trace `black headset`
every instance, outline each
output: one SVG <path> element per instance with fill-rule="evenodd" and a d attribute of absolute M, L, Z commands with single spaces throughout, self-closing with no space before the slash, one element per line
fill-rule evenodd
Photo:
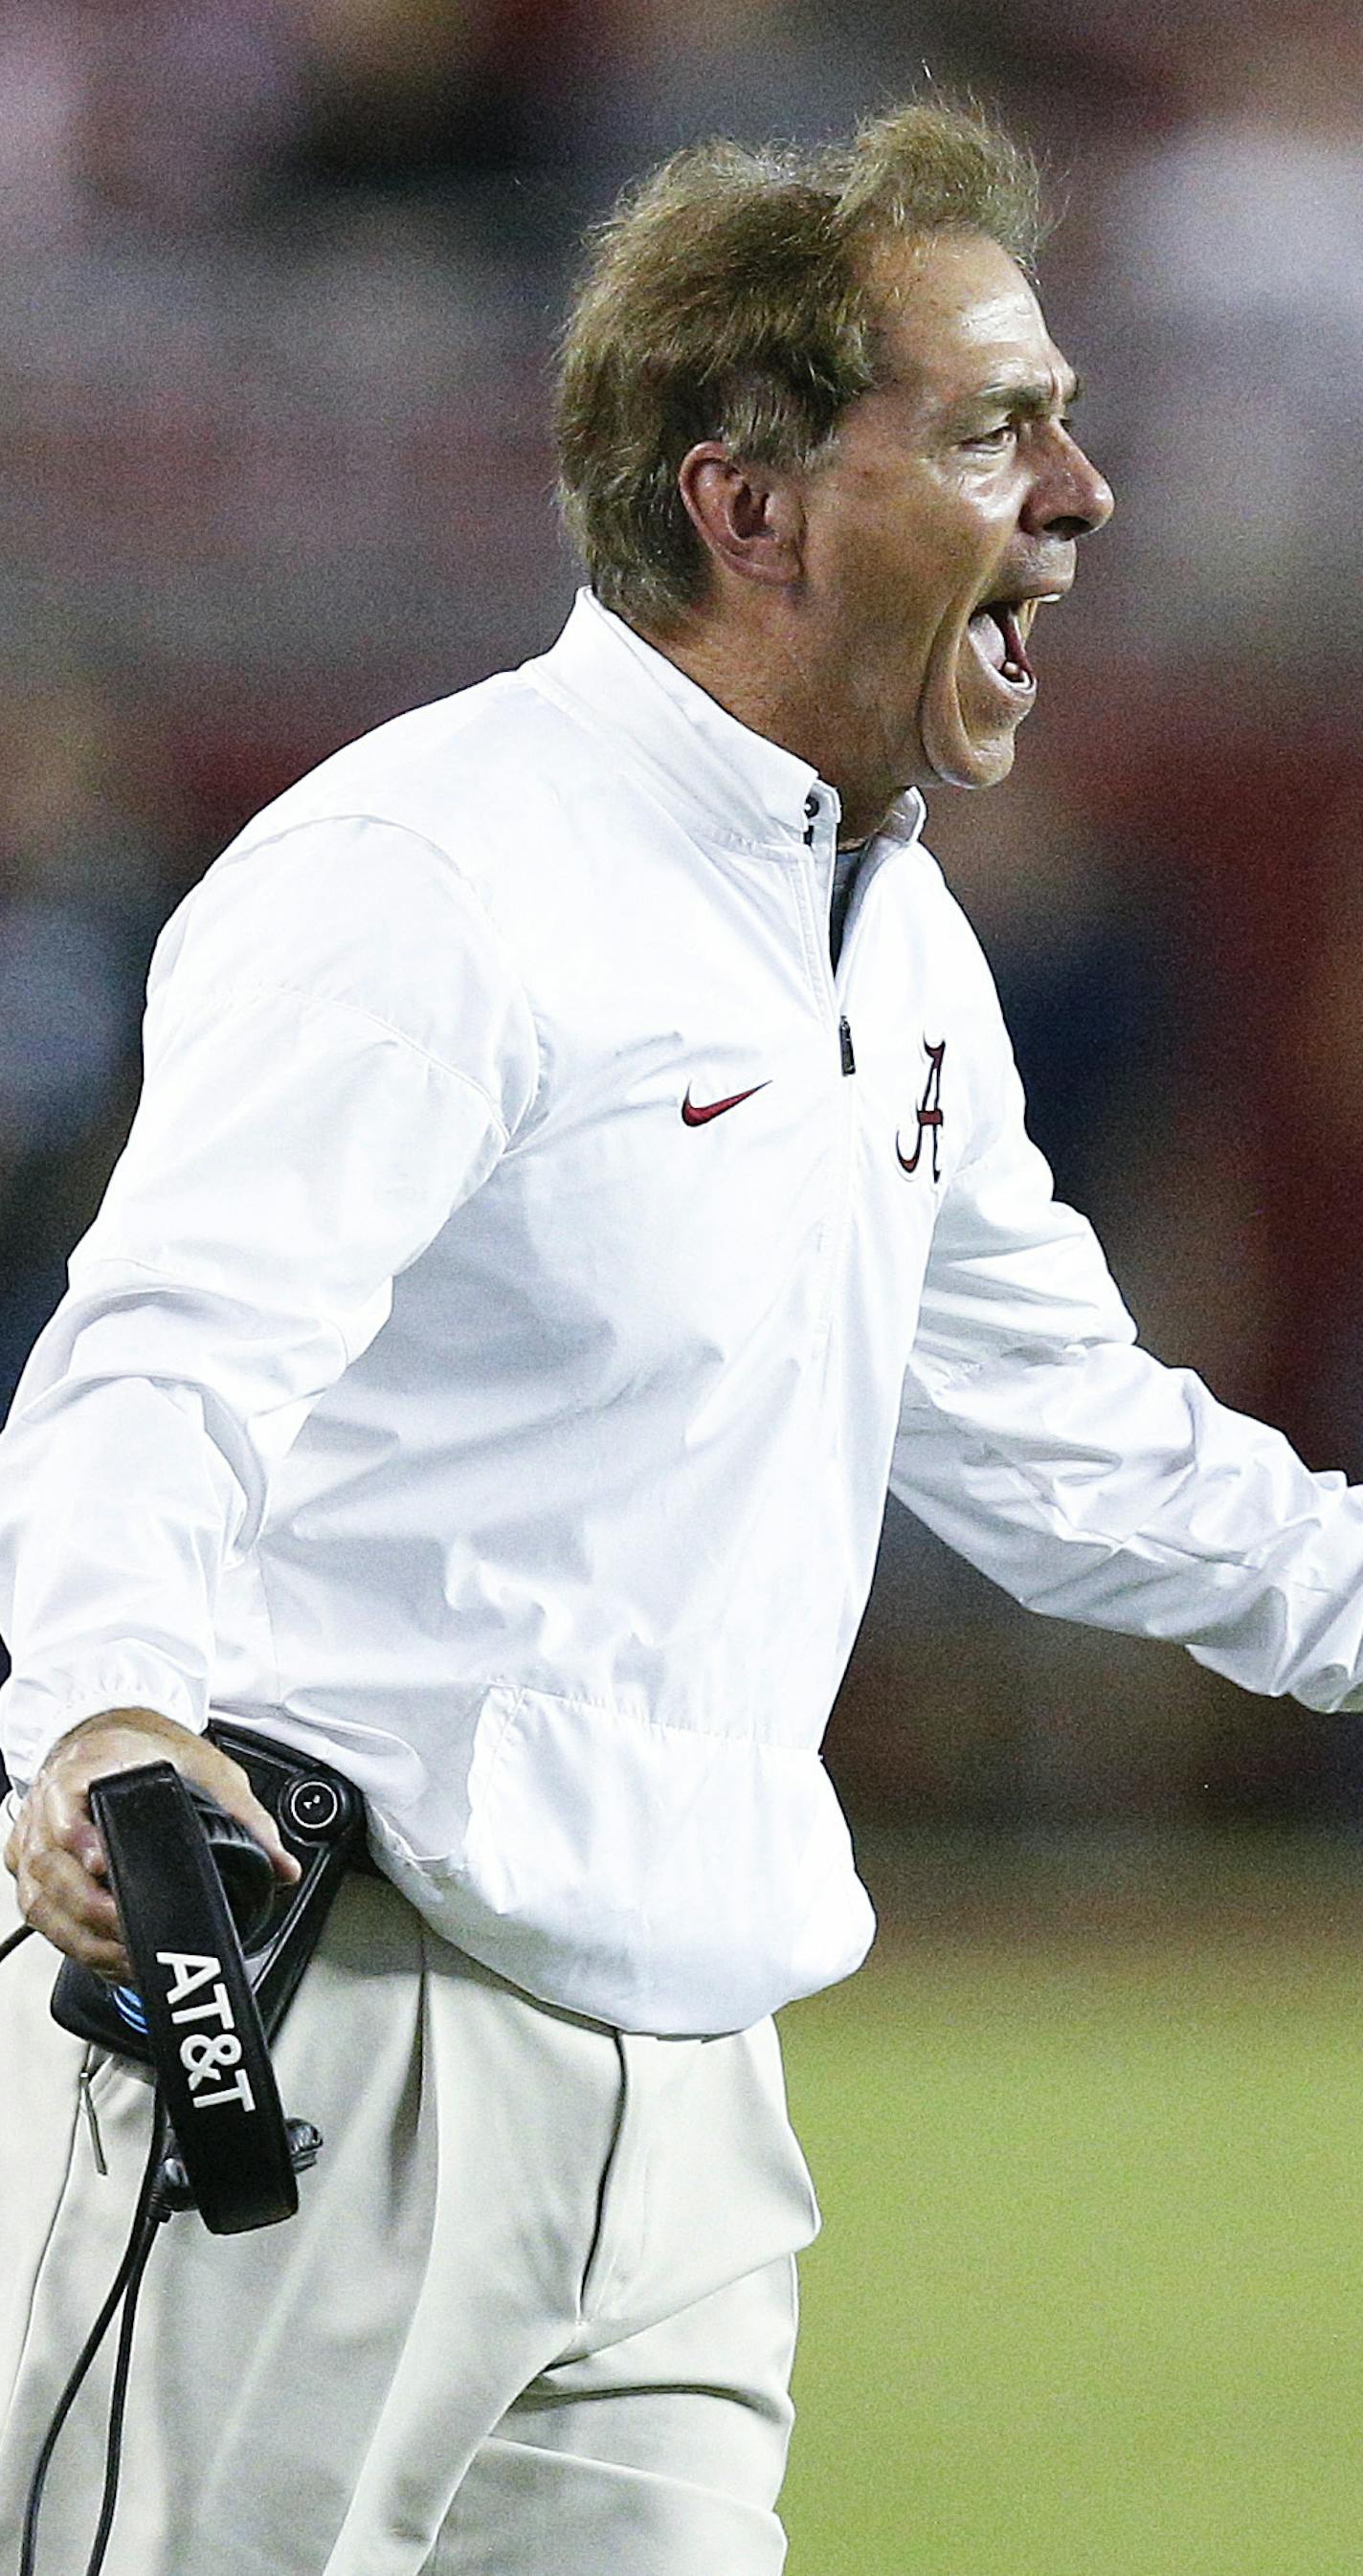
<path fill-rule="evenodd" d="M 196 2208 L 209 2231 L 227 2235 L 281 2222 L 298 2208 L 297 2175 L 315 2162 L 323 2140 L 315 2125 L 283 2114 L 269 2052 L 345 1869 L 361 1860 L 364 1801 L 342 1774 L 216 1720 L 207 1732 L 239 1760 L 303 1870 L 297 1885 L 280 1887 L 266 1851 L 247 1828 L 164 1760 L 94 1780 L 89 1791 L 136 1985 L 115 1987 L 69 1958 L 62 1964 L 50 2003 L 54 2018 L 76 2036 L 153 2068 L 156 2081 L 151 2141 L 130 2235 L 118 2272 L 53 2414 L 30 2485 L 18 2576 L 34 2576 L 40 2503 L 56 2441 L 114 2315 L 124 2305 L 110 2406 L 104 2493 L 86 2576 L 99 2576 L 115 2513 L 127 2376 L 138 2290 L 159 2226 L 176 2212 Z M 2 1958 L 35 1928 L 26 1924 L 0 1948 Z"/>

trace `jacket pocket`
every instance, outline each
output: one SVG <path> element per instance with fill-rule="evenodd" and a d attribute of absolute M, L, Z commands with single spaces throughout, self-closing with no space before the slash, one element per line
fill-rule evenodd
<path fill-rule="evenodd" d="M 500 1686 L 487 1692 L 479 1714 L 470 1773 L 467 1846 L 456 1876 L 474 1953 L 529 1990 L 624 2027 L 681 2033 L 745 2028 L 782 2004 L 850 1973 L 864 1955 L 874 1927 L 870 1904 L 855 1874 L 847 1828 L 818 1753 L 658 1724 L 634 1711 Z"/>

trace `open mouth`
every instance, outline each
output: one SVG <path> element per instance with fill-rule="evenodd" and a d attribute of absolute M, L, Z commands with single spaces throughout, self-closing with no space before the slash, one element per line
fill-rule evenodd
<path fill-rule="evenodd" d="M 969 632 L 977 653 L 991 675 L 1018 699 L 1028 699 L 1035 693 L 1036 679 L 1028 657 L 1028 643 L 1039 600 L 1035 596 L 1020 600 L 997 600 L 983 605 L 969 618 Z"/>

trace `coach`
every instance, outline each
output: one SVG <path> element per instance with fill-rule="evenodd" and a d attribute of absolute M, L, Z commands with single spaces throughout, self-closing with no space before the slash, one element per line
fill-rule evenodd
<path fill-rule="evenodd" d="M 1036 692 L 1036 647 L 1111 496 L 1071 434 L 1072 377 L 1034 298 L 1035 188 L 1018 153 L 975 120 L 915 104 L 810 157 L 711 147 L 676 158 L 599 235 L 565 341 L 558 413 L 564 492 L 591 581 L 544 658 L 389 724 L 330 760 L 252 822 L 167 926 L 150 972 L 144 1092 L 129 1141 L 0 1442 L 4 1753 L 19 1789 L 6 1854 L 20 1913 L 62 1951 L 126 1973 L 86 1793 L 92 1776 L 167 1754 L 284 1855 L 242 1772 L 201 1736 L 212 1711 L 339 1765 L 365 1792 L 378 1874 L 348 1880 L 279 2044 L 282 2089 L 327 2135 L 296 2220 L 245 2239 L 167 2227 L 147 2273 L 110 2570 L 124 2576 L 773 2576 L 799 2250 L 817 2217 L 785 2111 L 771 2012 L 857 1967 L 873 1923 L 817 1747 L 868 1595 L 886 1488 L 1024 1602 L 1084 1621 L 1181 1640 L 1214 1669 L 1325 1710 L 1363 1702 L 1361 1498 L 1141 1351 L 1087 1224 L 1052 1200 L 982 955 L 921 841 L 923 787 L 1000 782 Z M 51 2405 L 118 2259 L 147 2137 L 147 2085 L 50 2024 L 51 1949 L 29 1942 L 0 1973 L 2 2040 L 25 2118 L 5 2124 L 5 2545 Z M 84 2563 L 107 2375 L 68 2427 L 45 2576 Z"/>

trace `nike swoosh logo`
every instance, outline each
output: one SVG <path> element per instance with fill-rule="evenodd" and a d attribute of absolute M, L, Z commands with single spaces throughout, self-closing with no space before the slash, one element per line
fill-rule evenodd
<path fill-rule="evenodd" d="M 680 1109 L 683 1122 L 690 1127 L 699 1127 L 730 1110 L 768 1086 L 767 1081 L 750 1089 L 704 1105 L 692 1103 L 690 1087 Z"/>

